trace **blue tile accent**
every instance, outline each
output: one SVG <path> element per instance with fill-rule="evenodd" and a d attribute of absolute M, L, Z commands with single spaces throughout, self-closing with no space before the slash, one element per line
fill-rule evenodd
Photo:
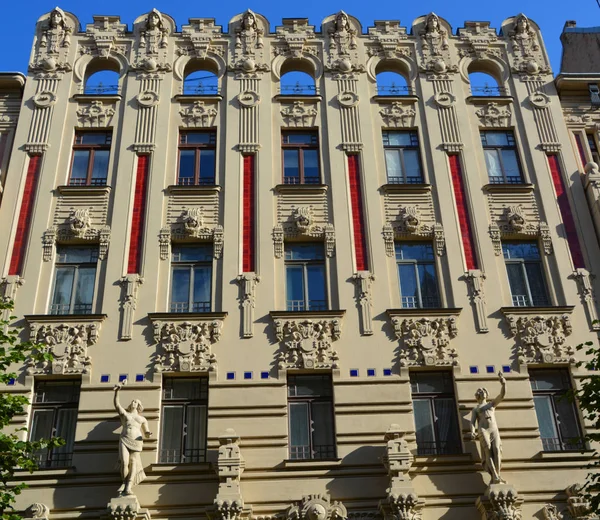
<path fill-rule="evenodd" d="M 510 365 L 503 365 L 502 368 L 502 372 L 505 373 L 509 373 L 511 372 L 511 368 Z"/>
<path fill-rule="evenodd" d="M 8 382 L 8 385 L 12 386 L 15 385 L 15 380 L 14 378 L 10 378 Z"/>
<path fill-rule="evenodd" d="M 227 372 L 226 377 L 227 380 L 234 380 L 235 378 L 235 372 Z"/>
<path fill-rule="evenodd" d="M 119 382 L 122 382 L 128 379 L 128 375 L 126 374 L 120 374 L 119 377 Z"/>
<path fill-rule="evenodd" d="M 359 373 L 359 370 L 357 369 L 350 369 L 350 377 L 358 377 Z"/>
<path fill-rule="evenodd" d="M 261 379 L 269 379 L 269 372 L 267 371 L 262 371 L 261 374 Z"/>
<path fill-rule="evenodd" d="M 252 373 L 251 371 L 249 372 L 244 372 L 244 378 L 245 380 L 252 379 L 253 375 L 252 377 Z"/>
<path fill-rule="evenodd" d="M 136 374 L 135 381 L 138 382 L 142 382 L 146 379 L 145 378 L 144 374 Z"/>
<path fill-rule="evenodd" d="M 104 374 L 106 375 L 101 375 L 100 380 L 101 383 L 108 383 L 110 380 L 110 375 Z"/>
<path fill-rule="evenodd" d="M 370 377 L 374 377 L 376 374 L 376 370 L 374 369 L 367 369 L 367 376 Z"/>
<path fill-rule="evenodd" d="M 479 372 L 478 366 L 470 366 L 469 369 L 470 373 L 473 374 L 478 374 Z"/>
<path fill-rule="evenodd" d="M 491 365 L 487 365 L 489 366 L 486 366 L 486 372 L 491 374 L 495 373 L 495 366 Z"/>
<path fill-rule="evenodd" d="M 384 368 L 386 369 L 383 369 L 383 375 L 386 376 L 391 376 L 392 374 L 392 369 L 388 368 Z"/>

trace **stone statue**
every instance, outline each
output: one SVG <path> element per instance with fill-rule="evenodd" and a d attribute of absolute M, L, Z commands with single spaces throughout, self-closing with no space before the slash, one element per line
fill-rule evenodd
<path fill-rule="evenodd" d="M 140 415 L 143 410 L 142 402 L 135 398 L 125 410 L 119 403 L 118 393 L 126 382 L 124 380 L 122 384 L 117 384 L 114 388 L 114 405 L 116 410 L 119 414 L 122 426 L 119 443 L 119 460 L 123 482 L 118 491 L 120 496 L 126 496 L 133 495 L 131 488 L 144 480 L 146 476 L 142 466 L 141 455 L 144 437 L 148 438 L 152 435 L 148 427 L 148 422 L 144 417 Z"/>
<path fill-rule="evenodd" d="M 235 47 L 239 49 L 243 49 L 243 54 L 254 54 L 253 49 L 256 48 L 258 49 L 263 48 L 263 31 L 258 25 L 256 16 L 250 9 L 243 15 L 240 26 L 236 31 Z"/>
<path fill-rule="evenodd" d="M 48 54 L 58 54 L 60 47 L 68 47 L 70 44 L 70 34 L 73 30 L 67 24 L 65 14 L 63 10 L 57 7 L 50 13 L 48 24 L 41 37 L 40 46 L 47 49 Z"/>
<path fill-rule="evenodd" d="M 434 13 L 430 13 L 427 17 L 425 25 L 425 30 L 424 37 L 430 49 L 433 56 L 437 56 L 441 55 L 441 50 L 446 50 L 449 46 L 447 37 L 447 33 L 441 26 L 438 16 Z"/>
<path fill-rule="evenodd" d="M 478 404 L 474 408 L 471 415 L 471 435 L 472 439 L 479 439 L 482 453 L 483 465 L 486 470 L 491 475 L 493 484 L 506 483 L 500 478 L 502 448 L 500 435 L 495 416 L 495 409 L 504 398 L 506 393 L 506 381 L 501 372 L 497 373 L 501 384 L 501 390 L 499 395 L 495 399 L 488 401 L 489 392 L 484 388 L 480 388 L 476 391 L 475 396 Z M 475 433 L 478 426 L 479 433 Z"/>
<path fill-rule="evenodd" d="M 162 15 L 158 10 L 154 9 L 148 15 L 145 26 L 141 33 L 140 47 L 145 47 L 147 54 L 152 55 L 158 54 L 158 49 L 167 47 L 168 43 L 168 30 L 164 23 Z"/>
<path fill-rule="evenodd" d="M 356 49 L 357 45 L 356 38 L 356 31 L 351 26 L 348 16 L 345 12 L 341 11 L 336 16 L 333 30 L 331 32 L 331 37 L 335 43 L 336 51 L 339 56 L 345 56 L 349 54 L 349 50 Z"/>

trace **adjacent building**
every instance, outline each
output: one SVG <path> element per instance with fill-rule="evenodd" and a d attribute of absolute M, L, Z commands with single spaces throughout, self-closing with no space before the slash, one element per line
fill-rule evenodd
<path fill-rule="evenodd" d="M 210 18 L 191 18 L 180 26 L 167 14 L 152 10 L 128 25 L 117 16 L 96 16 L 83 28 L 75 16 L 57 8 L 38 20 L 9 166 L 0 211 L 0 259 L 4 296 L 15 301 L 16 326 L 55 356 L 50 364 L 28 363 L 5 391 L 28 395 L 33 405 L 14 425 L 27 426 L 33 439 L 58 433 L 66 446 L 38 454 L 40 471 L 19 476 L 31 486 L 19 496 L 18 507 L 37 519 L 101 518 L 328 519 L 401 519 L 556 518 L 565 511 L 579 519 L 588 513 L 578 488 L 592 453 L 582 437 L 588 427 L 576 405 L 562 397 L 587 373 L 577 366 L 579 343 L 597 340 L 598 243 L 594 191 L 579 179 L 594 153 L 586 132 L 597 127 L 562 114 L 572 110 L 562 85 L 576 84 L 564 70 L 555 83 L 538 26 L 523 14 L 507 18 L 498 29 L 485 22 L 468 22 L 456 30 L 434 13 L 417 18 L 408 28 L 391 19 L 366 27 L 344 11 L 327 17 L 319 29 L 302 18 L 285 19 L 271 33 L 266 18 L 249 10 L 234 17 L 225 29 Z M 144 441 L 141 459 L 146 478 L 133 488 L 134 496 L 118 498 L 118 420 L 113 403 L 113 386 L 122 382 L 121 404 L 140 399 L 153 436 Z M 483 386 L 497 409 L 480 415 L 481 445 L 472 439 L 471 411 Z M 599 95 L 592 72 L 581 95 Z M 490 483 L 490 461 L 497 464 L 503 482 Z"/>

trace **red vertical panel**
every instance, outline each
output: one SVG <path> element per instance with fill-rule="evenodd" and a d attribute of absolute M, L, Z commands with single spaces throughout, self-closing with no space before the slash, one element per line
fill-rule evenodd
<path fill-rule="evenodd" d="M 146 198 L 150 155 L 139 155 L 138 160 L 132 217 L 128 264 L 128 274 L 141 273 L 141 261 L 142 239 L 144 227 L 144 221 L 146 205 Z"/>
<path fill-rule="evenodd" d="M 352 216 L 355 251 L 357 270 L 362 271 L 368 270 L 368 258 L 366 244 L 366 238 L 364 220 L 362 195 L 360 174 L 359 159 L 359 155 L 348 155 L 348 161 L 349 181 Z"/>
<path fill-rule="evenodd" d="M 467 269 L 469 270 L 478 268 L 477 259 L 475 253 L 475 246 L 468 206 L 465 193 L 460 157 L 459 155 L 448 155 L 449 161 L 454 193 L 457 209 Z"/>
<path fill-rule="evenodd" d="M 243 222 L 243 241 L 242 264 L 243 272 L 253 272 L 255 269 L 255 155 L 245 155 L 243 158 Z"/>
<path fill-rule="evenodd" d="M 571 210 L 565 185 L 561 171 L 559 155 L 547 155 L 558 203 L 566 233 L 567 240 L 575 268 L 581 268 L 585 267 L 574 220 Z"/>
<path fill-rule="evenodd" d="M 40 167 L 41 165 L 42 156 L 37 155 L 30 157 L 25 183 L 25 186 L 22 199 L 17 227 L 9 269 L 9 275 L 20 275 L 22 272 L 22 263 L 24 258 L 30 230 L 31 215 L 35 198 Z"/>
<path fill-rule="evenodd" d="M 581 135 L 578 133 L 574 133 L 574 136 L 576 143 L 582 166 L 584 168 L 587 162 L 587 160 L 586 159 L 582 141 L 581 140 Z"/>

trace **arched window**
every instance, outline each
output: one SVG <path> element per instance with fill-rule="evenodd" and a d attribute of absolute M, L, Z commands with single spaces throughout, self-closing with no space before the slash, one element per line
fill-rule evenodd
<path fill-rule="evenodd" d="M 306 59 L 288 59 L 282 64 L 280 72 L 280 94 L 285 95 L 313 95 L 317 94 L 316 85 L 314 75 L 314 65 Z"/>
<path fill-rule="evenodd" d="M 218 82 L 218 78 L 216 74 L 209 70 L 196 70 L 186 75 L 183 84 L 183 95 L 215 95 L 219 93 Z"/>
<path fill-rule="evenodd" d="M 89 74 L 85 82 L 84 94 L 99 95 L 114 95 L 119 93 L 119 74 L 118 70 L 106 69 L 98 70 Z"/>
<path fill-rule="evenodd" d="M 402 96 L 409 95 L 412 93 L 405 75 L 392 68 L 397 68 L 392 63 L 381 62 L 376 69 L 377 93 L 380 96 Z"/>
<path fill-rule="evenodd" d="M 504 95 L 504 91 L 499 85 L 497 80 L 489 73 L 477 70 L 473 70 L 469 66 L 469 79 L 471 90 L 471 94 L 474 96 L 480 96 L 484 97 L 491 96 L 499 96 Z"/>

